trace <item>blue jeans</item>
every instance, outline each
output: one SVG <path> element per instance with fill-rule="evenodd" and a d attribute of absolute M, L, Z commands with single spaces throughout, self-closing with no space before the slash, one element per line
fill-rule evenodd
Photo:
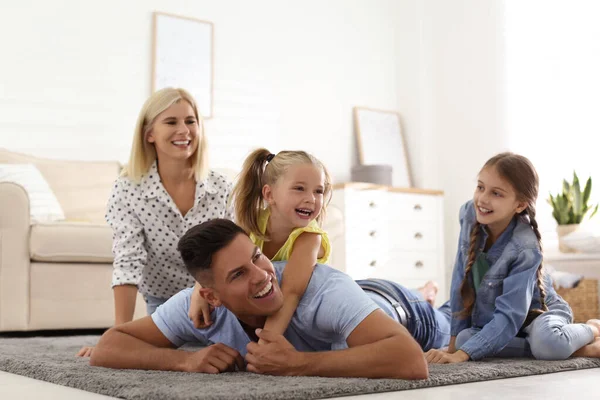
<path fill-rule="evenodd" d="M 591 327 L 585 324 L 574 324 L 559 311 L 549 310 L 539 316 L 527 327 L 523 331 L 525 337 L 514 337 L 498 354 L 490 354 L 489 357 L 524 357 L 542 360 L 563 360 L 568 358 L 576 351 L 582 347 L 594 341 L 594 335 Z M 460 349 L 465 342 L 482 329 L 476 328 L 468 328 L 458 334 L 456 340 L 456 348 Z"/>
<path fill-rule="evenodd" d="M 406 327 L 409 332 L 421 346 L 424 352 L 432 349 L 445 347 L 449 344 L 450 334 L 450 324 L 451 314 L 449 302 L 444 303 L 438 310 L 427 302 L 418 291 L 406 288 L 397 283 L 385 280 L 386 285 L 378 285 L 379 279 L 367 279 L 369 285 L 376 285 L 378 289 L 386 293 L 402 304 L 407 313 L 407 325 Z M 389 293 L 388 287 L 392 289 L 394 293 Z M 355 281 L 359 284 L 366 281 Z"/>
<path fill-rule="evenodd" d="M 168 300 L 168 299 L 164 298 L 154 297 L 155 296 L 144 295 L 144 299 L 146 302 L 147 313 L 148 315 L 152 315 L 157 308 Z"/>

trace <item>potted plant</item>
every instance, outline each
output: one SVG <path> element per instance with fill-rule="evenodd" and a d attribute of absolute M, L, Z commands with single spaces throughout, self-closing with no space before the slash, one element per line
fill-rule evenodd
<path fill-rule="evenodd" d="M 581 191 L 578 176 L 574 171 L 572 184 L 563 179 L 563 192 L 554 196 L 551 193 L 548 202 L 552 205 L 553 211 L 553 216 L 558 223 L 557 230 L 559 241 L 559 248 L 561 252 L 573 252 L 574 250 L 566 246 L 562 242 L 562 237 L 576 230 L 586 214 L 591 211 L 589 218 L 592 218 L 598 210 L 598 204 L 594 205 L 588 205 L 592 186 L 592 180 L 590 176 L 586 183 L 583 191 Z"/>

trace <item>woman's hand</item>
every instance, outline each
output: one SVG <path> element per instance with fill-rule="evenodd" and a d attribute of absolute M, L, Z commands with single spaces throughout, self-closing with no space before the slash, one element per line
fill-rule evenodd
<path fill-rule="evenodd" d="M 206 328 L 212 324 L 210 314 L 214 308 L 208 304 L 208 303 L 200 294 L 201 285 L 197 283 L 196 284 L 193 289 L 193 292 L 191 297 L 190 306 L 188 313 L 189 318 L 193 321 L 194 326 L 199 329 Z"/>
<path fill-rule="evenodd" d="M 94 347 L 95 346 L 83 346 L 77 354 L 78 357 L 91 357 Z"/>
<path fill-rule="evenodd" d="M 453 353 L 449 353 L 446 351 L 438 349 L 432 349 L 425 353 L 425 357 L 428 363 L 434 363 L 442 364 L 453 363 L 459 363 L 468 361 L 470 357 L 468 354 L 461 350 L 459 350 Z"/>

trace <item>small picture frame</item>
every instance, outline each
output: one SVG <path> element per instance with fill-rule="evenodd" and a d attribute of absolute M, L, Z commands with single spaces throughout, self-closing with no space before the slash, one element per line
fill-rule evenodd
<path fill-rule="evenodd" d="M 214 71 L 213 48 L 213 23 L 206 21 L 154 11 L 153 19 L 152 80 L 151 84 L 152 92 L 168 87 L 182 88 L 188 91 L 195 98 L 200 113 L 205 120 L 213 117 L 213 79 Z"/>
<path fill-rule="evenodd" d="M 396 187 L 413 187 L 412 177 L 405 140 L 402 133 L 400 115 L 396 112 L 363 107 L 354 107 L 353 112 L 360 164 L 365 165 L 390 165 L 392 169 L 392 185 Z"/>

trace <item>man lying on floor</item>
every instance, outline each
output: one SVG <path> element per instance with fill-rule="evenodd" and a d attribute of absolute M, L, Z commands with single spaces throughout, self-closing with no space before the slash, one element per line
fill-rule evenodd
<path fill-rule="evenodd" d="M 90 359 L 90 365 L 106 367 L 183 371 L 214 373 L 239 370 L 275 375 L 309 375 L 313 376 L 424 379 L 428 377 L 428 369 L 423 350 L 446 346 L 449 340 L 449 314 L 437 310 L 412 292 L 392 282 L 377 280 L 358 281 L 362 288 L 347 275 L 326 265 L 316 264 L 309 284 L 284 335 L 278 335 L 262 330 L 266 317 L 275 313 L 284 304 L 279 284 L 286 262 L 273 264 L 262 254 L 242 229 L 229 220 L 215 219 L 191 228 L 181 239 L 178 247 L 187 268 L 203 287 L 202 295 L 215 309 L 212 316 L 213 324 L 203 329 L 196 329 L 188 316 L 192 288 L 184 290 L 165 302 L 153 315 L 112 328 L 102 336 Z M 174 349 L 186 343 L 201 343 L 209 346 L 194 352 Z"/>

